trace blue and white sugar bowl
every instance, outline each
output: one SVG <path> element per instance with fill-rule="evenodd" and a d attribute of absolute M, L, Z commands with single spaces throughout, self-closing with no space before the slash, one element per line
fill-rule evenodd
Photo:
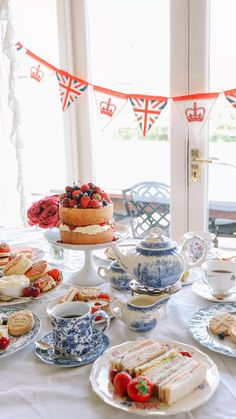
<path fill-rule="evenodd" d="M 130 289 L 130 282 L 132 278 L 130 274 L 120 266 L 120 264 L 116 261 L 115 261 L 111 263 L 111 264 L 108 268 L 103 266 L 98 267 L 98 272 L 99 276 L 109 282 L 112 287 L 120 291 L 129 291 Z"/>
<path fill-rule="evenodd" d="M 157 324 L 158 319 L 161 319 L 165 313 L 164 307 L 167 303 L 170 297 L 166 293 L 164 296 L 154 297 L 146 295 L 140 295 L 129 298 L 126 302 L 116 299 L 111 302 L 110 309 L 112 314 L 117 318 L 127 325 L 129 329 L 137 333 L 143 333 L 148 332 L 154 328 Z"/>
<path fill-rule="evenodd" d="M 164 235 L 161 229 L 157 228 L 152 228 L 147 233 L 145 237 L 134 247 L 129 250 L 124 254 L 115 243 L 109 243 L 115 253 L 119 264 L 141 285 L 156 289 L 161 289 L 171 286 L 179 280 L 184 272 L 202 263 L 205 259 L 207 251 L 206 243 L 199 236 L 197 240 L 201 243 L 203 250 L 201 256 L 192 263 L 188 250 L 188 244 L 192 239 L 192 237 L 186 240 L 182 247 L 177 247 L 177 243 Z"/>

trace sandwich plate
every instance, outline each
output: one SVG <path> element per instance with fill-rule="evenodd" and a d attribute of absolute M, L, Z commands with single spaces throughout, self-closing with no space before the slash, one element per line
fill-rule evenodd
<path fill-rule="evenodd" d="M 199 350 L 195 347 L 174 341 L 158 340 L 159 343 L 164 343 L 168 344 L 179 352 L 185 351 L 190 352 L 193 358 L 194 359 L 199 362 L 203 362 L 207 364 L 207 372 L 206 379 L 200 386 L 187 396 L 170 406 L 160 402 L 157 398 L 152 397 L 150 401 L 143 403 L 138 403 L 124 397 L 124 398 L 115 395 L 113 386 L 109 381 L 109 353 L 117 350 L 120 351 L 133 342 L 127 342 L 112 348 L 97 359 L 92 368 L 90 376 L 90 381 L 94 391 L 103 401 L 112 406 L 130 413 L 147 416 L 147 415 L 164 416 L 177 414 L 192 410 L 208 401 L 215 391 L 219 383 L 219 378 L 217 366 L 213 362 L 210 357 Z"/>
<path fill-rule="evenodd" d="M 38 334 L 40 330 L 40 320 L 36 314 L 33 313 L 34 323 L 33 329 L 29 332 L 21 336 L 17 337 L 10 337 L 11 341 L 8 347 L 4 350 L 0 350 L 0 359 L 4 357 L 6 357 L 22 349 L 29 344 L 35 339 Z M 15 308 L 0 308 L 0 317 L 7 317 L 12 313 L 17 311 L 22 310 L 19 306 Z"/>
<path fill-rule="evenodd" d="M 201 309 L 195 313 L 189 323 L 189 328 L 190 332 L 195 340 L 196 340 L 204 346 L 212 350 L 221 354 L 236 358 L 236 344 L 228 335 L 221 341 L 218 336 L 213 334 L 208 327 L 210 319 L 214 316 L 223 312 L 225 312 L 236 315 L 236 302 L 231 303 L 221 303 L 208 306 Z"/>

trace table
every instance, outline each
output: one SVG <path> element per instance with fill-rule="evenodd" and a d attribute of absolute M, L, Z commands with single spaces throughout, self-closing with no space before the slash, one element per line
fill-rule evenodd
<path fill-rule="evenodd" d="M 106 404 L 93 392 L 88 378 L 92 364 L 77 368 L 70 369 L 53 367 L 41 362 L 34 353 L 34 344 L 32 343 L 24 349 L 0 361 L 0 418 L 5 419 L 67 419 L 110 419 L 114 414 L 117 419 L 124 419 L 128 417 L 126 413 L 113 408 Z M 223 419 L 236 417 L 236 360 L 215 353 L 202 347 L 192 339 L 188 331 L 188 321 L 197 310 L 211 303 L 195 295 L 191 290 L 191 286 L 186 286 L 168 302 L 166 316 L 153 331 L 147 335 L 151 337 L 171 339 L 194 345 L 208 354 L 218 366 L 221 382 L 216 392 L 207 404 L 187 413 L 171 416 L 174 419 Z M 16 229 L 0 228 L 0 242 L 5 241 L 11 244 L 26 244 L 39 247 L 46 251 L 46 257 L 49 257 L 49 246 L 44 240 L 42 231 L 31 229 Z M 128 330 L 126 326 L 115 318 L 111 323 L 109 334 L 111 346 L 119 344 L 127 340 L 137 340 L 140 336 Z M 50 329 L 50 322 L 45 310 L 49 300 L 60 294 L 62 290 L 45 297 L 39 302 L 28 303 L 28 308 L 37 313 L 42 322 L 41 336 Z M 64 272 L 65 281 L 69 281 L 70 274 L 73 270 L 75 259 L 77 267 L 81 252 L 72 252 L 69 257 L 68 262 L 61 266 Z M 136 415 L 130 415 L 130 419 L 141 417 Z"/>

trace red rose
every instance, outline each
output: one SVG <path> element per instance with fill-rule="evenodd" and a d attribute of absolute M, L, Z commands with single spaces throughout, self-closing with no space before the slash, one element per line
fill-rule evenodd
<path fill-rule="evenodd" d="M 52 196 L 48 196 L 34 203 L 28 211 L 27 210 L 28 221 L 30 225 L 38 225 L 42 228 L 47 228 L 56 227 L 59 221 L 59 195 L 54 195 Z"/>

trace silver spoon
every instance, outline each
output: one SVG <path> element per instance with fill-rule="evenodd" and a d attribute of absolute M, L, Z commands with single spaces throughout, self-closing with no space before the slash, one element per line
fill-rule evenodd
<path fill-rule="evenodd" d="M 47 349 L 52 349 L 54 352 L 55 355 L 55 349 L 54 345 L 49 343 L 45 341 L 41 341 L 37 340 L 35 342 L 36 347 L 44 351 L 49 350 Z M 65 358 L 70 358 L 75 360 L 79 362 L 83 361 L 82 360 L 81 358 L 75 355 L 66 354 L 62 353 L 61 355 L 67 357 Z"/>

